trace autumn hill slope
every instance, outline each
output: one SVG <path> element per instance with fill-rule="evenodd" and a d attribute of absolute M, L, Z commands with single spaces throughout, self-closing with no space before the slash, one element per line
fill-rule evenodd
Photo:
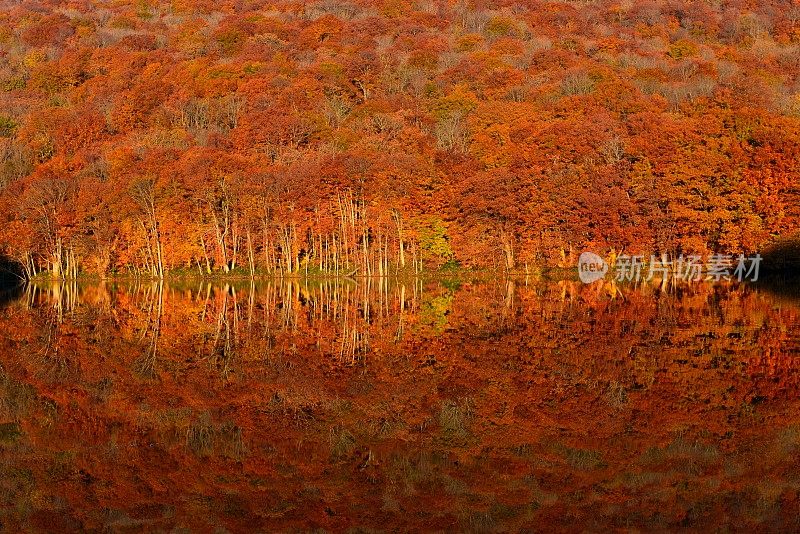
<path fill-rule="evenodd" d="M 201 272 L 303 272 L 307 270 L 375 274 L 447 264 L 517 269 L 530 265 L 571 263 L 582 249 L 659 253 L 753 252 L 798 229 L 800 210 L 796 170 L 800 159 L 800 7 L 792 2 L 553 2 L 335 1 L 139 2 L 0 2 L 0 249 L 33 273 L 128 272 L 159 274 L 180 268 Z"/>

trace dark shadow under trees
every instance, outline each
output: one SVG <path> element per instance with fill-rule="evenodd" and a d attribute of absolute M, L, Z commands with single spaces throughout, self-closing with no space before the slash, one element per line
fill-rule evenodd
<path fill-rule="evenodd" d="M 0 306 L 17 299 L 22 293 L 23 285 L 22 266 L 5 256 L 0 255 Z"/>
<path fill-rule="evenodd" d="M 800 302 L 800 234 L 786 238 L 782 238 L 762 252 L 761 271 L 760 278 L 754 285 L 760 289 L 792 302 Z"/>

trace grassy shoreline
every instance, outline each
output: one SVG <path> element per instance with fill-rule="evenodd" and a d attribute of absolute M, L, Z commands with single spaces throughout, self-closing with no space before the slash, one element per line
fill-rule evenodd
<path fill-rule="evenodd" d="M 243 271 L 200 273 L 193 271 L 176 270 L 166 273 L 163 278 L 146 275 L 139 275 L 132 273 L 113 273 L 103 276 L 93 273 L 79 273 L 77 277 L 52 278 L 48 273 L 40 273 L 25 282 L 32 283 L 99 282 L 147 281 L 152 282 L 194 281 L 211 282 L 225 282 L 324 281 L 329 280 L 370 281 L 385 280 L 398 281 L 417 280 L 430 281 L 460 279 L 464 281 L 482 281 L 516 279 L 531 279 L 578 280 L 575 268 L 549 267 L 542 267 L 528 271 L 502 271 L 487 269 L 447 268 L 432 270 L 426 270 L 417 273 L 405 271 L 383 275 L 373 275 L 369 276 L 356 274 L 349 275 L 318 272 L 284 274 L 257 272 L 253 274 Z"/>

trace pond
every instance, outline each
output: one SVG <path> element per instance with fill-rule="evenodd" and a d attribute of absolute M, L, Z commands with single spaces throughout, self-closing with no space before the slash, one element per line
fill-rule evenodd
<path fill-rule="evenodd" d="M 712 529 L 798 531 L 800 499 L 800 301 L 777 286 L 724 283 L 622 286 L 536 279 L 391 281 L 376 279 L 223 284 L 130 282 L 33 286 L 5 295 L 0 309 L 0 522 L 8 530 L 373 531 L 572 531 Z"/>

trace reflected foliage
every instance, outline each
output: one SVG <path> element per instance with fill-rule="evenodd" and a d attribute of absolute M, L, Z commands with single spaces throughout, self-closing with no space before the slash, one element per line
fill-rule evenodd
<path fill-rule="evenodd" d="M 13 530 L 46 530 L 380 530 L 389 525 L 403 531 L 615 530 L 717 529 L 796 530 L 800 474 L 795 460 L 800 449 L 799 306 L 757 286 L 724 284 L 618 286 L 518 279 L 514 282 L 444 284 L 415 280 L 403 284 L 377 280 L 179 286 L 159 283 L 32 286 L 0 312 L 0 522 Z"/>

